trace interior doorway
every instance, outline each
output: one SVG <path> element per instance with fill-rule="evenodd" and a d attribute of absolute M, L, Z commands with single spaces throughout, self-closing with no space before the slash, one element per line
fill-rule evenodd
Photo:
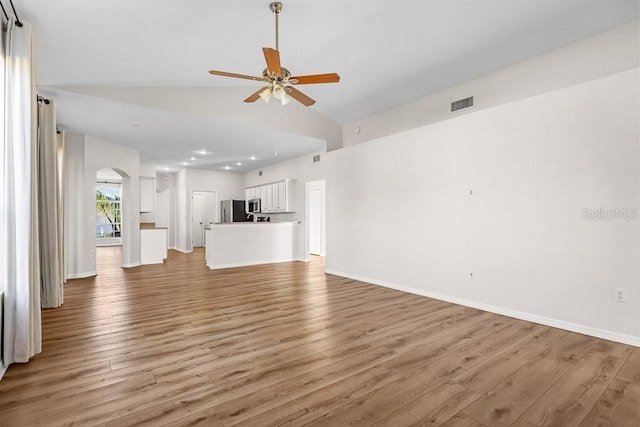
<path fill-rule="evenodd" d="M 205 246 L 205 227 L 209 224 L 216 222 L 218 215 L 217 196 L 217 192 L 213 191 L 192 191 L 192 204 L 191 208 L 192 218 L 191 224 L 192 248 Z"/>
<path fill-rule="evenodd" d="M 128 174 L 119 169 L 107 167 L 96 171 L 95 204 L 95 244 L 96 248 L 93 252 L 97 264 L 105 260 L 97 258 L 109 251 L 102 251 L 96 250 L 105 247 L 118 247 L 108 258 L 113 259 L 113 253 L 123 265 L 123 254 L 128 248 L 131 240 L 123 221 L 125 208 L 128 202 L 127 198 L 130 182 Z"/>
<path fill-rule="evenodd" d="M 325 221 L 325 204 L 326 197 L 325 193 L 326 187 L 324 179 L 317 181 L 311 181 L 306 183 L 307 215 L 308 254 L 320 256 L 325 256 L 326 240 Z"/>

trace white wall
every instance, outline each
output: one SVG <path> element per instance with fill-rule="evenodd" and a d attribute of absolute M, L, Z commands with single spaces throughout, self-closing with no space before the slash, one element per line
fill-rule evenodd
<path fill-rule="evenodd" d="M 168 231 L 168 247 L 175 247 L 176 224 L 175 222 L 176 218 L 175 187 L 176 174 L 158 173 L 156 177 L 156 186 L 154 219 L 157 227 L 166 227 Z M 142 214 L 141 219 L 142 222 Z"/>
<path fill-rule="evenodd" d="M 192 169 L 185 169 L 177 172 L 176 177 L 177 231 L 175 248 L 180 251 L 185 252 L 190 252 L 193 250 L 191 240 L 191 196 L 193 191 L 213 191 L 217 192 L 218 200 L 237 199 L 244 199 L 243 176 L 239 173 Z"/>
<path fill-rule="evenodd" d="M 475 105 L 471 108 L 455 112 L 453 116 L 463 115 L 557 89 L 624 71 L 637 68 L 640 54 L 637 41 L 639 37 L 639 22 L 635 21 L 606 33 L 590 38 L 516 64 L 476 80 L 465 83 L 384 112 L 343 125 L 343 145 L 349 146 L 451 118 L 450 106 L 451 102 L 471 96 L 475 96 Z"/>
<path fill-rule="evenodd" d="M 640 224 L 637 214 L 640 204 L 639 68 L 593 80 L 329 153 L 327 176 L 327 271 L 418 293 L 640 345 Z M 583 218 L 583 209 L 636 209 L 632 219 L 590 220 Z M 629 303 L 623 304 L 612 301 L 613 287 L 627 287 Z"/>
<path fill-rule="evenodd" d="M 140 212 L 140 223 L 156 223 L 156 216 L 157 204 L 155 199 L 156 197 L 155 193 L 156 193 L 158 183 L 156 177 L 156 166 L 151 164 L 147 164 L 141 163 L 139 171 L 140 177 L 149 178 L 153 179 L 154 195 L 154 212 Z"/>
<path fill-rule="evenodd" d="M 70 133 L 66 133 L 65 152 L 65 223 L 64 228 L 65 232 L 64 243 L 65 247 L 64 254 L 67 277 L 84 277 L 92 275 L 95 271 L 86 260 L 84 256 L 90 249 L 91 243 L 84 238 L 84 228 L 80 226 L 89 220 L 84 217 L 84 200 L 86 195 L 82 188 L 84 181 L 84 164 L 85 150 L 84 135 Z M 95 247 L 95 233 L 92 233 L 93 244 Z"/>
<path fill-rule="evenodd" d="M 88 276 L 96 274 L 95 245 L 95 192 L 97 171 L 104 168 L 111 168 L 127 175 L 123 178 L 123 205 L 122 242 L 123 248 L 122 263 L 125 267 L 139 265 L 140 255 L 139 234 L 139 152 L 134 150 L 87 135 L 67 134 L 67 180 L 65 212 L 67 216 L 65 227 L 65 255 L 67 267 L 67 277 L 71 278 Z"/>

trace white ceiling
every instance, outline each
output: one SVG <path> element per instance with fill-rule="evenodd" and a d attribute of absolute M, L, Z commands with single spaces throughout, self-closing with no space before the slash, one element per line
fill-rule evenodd
<path fill-rule="evenodd" d="M 519 61 L 639 19 L 638 0 L 403 0 L 395 2 L 376 0 L 285 0 L 280 20 L 280 49 L 283 65 L 297 75 L 336 72 L 342 77 L 339 84 L 298 86 L 318 102 L 307 109 L 293 102 L 283 107 L 270 103 L 242 104 L 242 100 L 258 88 L 260 83 L 212 76 L 207 73 L 210 68 L 259 76 L 264 66 L 261 48 L 274 45 L 274 19 L 265 0 L 222 1 L 216 0 L 113 0 L 105 3 L 82 0 L 14 0 L 20 18 L 34 24 L 37 47 L 37 82 L 40 93 L 56 101 L 60 128 L 86 133 L 141 150 L 143 161 L 177 168 L 197 150 L 204 149 L 215 153 L 198 159 L 193 166 L 214 169 L 230 166 L 239 172 L 323 148 L 326 135 L 317 126 L 336 127 L 479 77 Z M 209 109 L 207 102 L 197 99 L 199 92 L 208 100 L 224 100 L 230 111 Z M 131 97 L 124 96 L 122 86 L 134 86 Z M 301 131 L 300 120 L 314 123 Z M 259 116 L 271 118 L 261 124 Z M 188 110 L 183 104 L 198 105 Z"/>

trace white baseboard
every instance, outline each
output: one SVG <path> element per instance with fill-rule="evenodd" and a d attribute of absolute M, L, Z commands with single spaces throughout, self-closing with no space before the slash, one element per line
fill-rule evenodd
<path fill-rule="evenodd" d="M 193 250 L 189 251 L 185 250 L 176 247 L 174 248 L 169 248 L 185 254 L 189 254 L 193 252 Z"/>
<path fill-rule="evenodd" d="M 101 247 L 118 246 L 122 246 L 122 243 L 121 238 L 108 239 L 107 238 L 103 239 L 98 239 L 96 242 L 96 247 Z"/>
<path fill-rule="evenodd" d="M 6 371 L 8 367 L 9 366 L 0 365 L 0 380 L 2 380 L 3 376 Z"/>
<path fill-rule="evenodd" d="M 514 318 L 591 336 L 625 344 L 640 347 L 640 337 L 591 327 L 561 320 L 491 305 L 474 301 L 431 292 L 410 287 L 397 285 L 392 283 L 330 269 L 325 269 L 325 273 L 343 277 L 404 292 L 422 296 L 477 309 Z"/>
<path fill-rule="evenodd" d="M 296 259 L 282 259 L 280 260 L 267 260 L 251 262 L 239 263 L 234 263 L 226 264 L 211 266 L 207 264 L 207 268 L 214 270 L 218 269 L 233 268 L 250 266 L 259 265 L 279 263 L 300 261 Z"/>
<path fill-rule="evenodd" d="M 98 275 L 96 271 L 90 271 L 92 272 L 76 273 L 67 273 L 66 278 L 67 279 L 77 279 L 91 277 Z"/>
<path fill-rule="evenodd" d="M 124 268 L 131 268 L 140 266 L 142 264 L 139 262 L 135 262 L 137 263 L 122 264 L 121 267 Z"/>

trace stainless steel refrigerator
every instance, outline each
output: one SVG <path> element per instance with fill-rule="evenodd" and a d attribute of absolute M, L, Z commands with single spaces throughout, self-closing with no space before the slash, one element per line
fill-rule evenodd
<path fill-rule="evenodd" d="M 221 223 L 244 222 L 250 221 L 247 214 L 245 210 L 245 200 L 224 200 L 220 202 L 221 204 L 220 213 L 221 219 Z"/>

